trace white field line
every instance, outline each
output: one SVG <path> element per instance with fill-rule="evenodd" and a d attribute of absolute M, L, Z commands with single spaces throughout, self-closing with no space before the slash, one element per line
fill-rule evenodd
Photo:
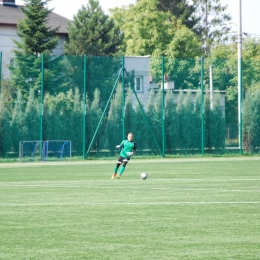
<path fill-rule="evenodd" d="M 260 193 L 260 190 L 255 190 L 249 189 L 251 190 L 235 189 L 228 189 L 200 188 L 183 188 L 165 187 L 159 188 L 161 187 L 145 187 L 139 186 L 141 187 L 120 186 L 122 187 L 114 186 L 102 186 L 104 187 L 98 186 L 87 186 L 81 185 L 83 186 L 73 185 L 38 185 L 30 184 L 26 185 L 22 184 L 14 184 L 16 185 L 4 186 L 2 187 L 9 187 L 7 188 L 13 187 L 18 188 L 16 187 L 41 188 L 60 188 L 83 189 L 90 190 L 101 189 L 103 190 L 108 189 L 112 189 L 119 190 L 117 189 L 128 190 L 163 190 L 168 191 L 166 190 L 177 191 L 206 191 L 213 192 L 211 191 L 218 192 L 224 192 L 253 193 Z"/>
<path fill-rule="evenodd" d="M 143 159 L 133 158 L 132 157 L 131 162 L 133 159 L 134 163 L 147 163 L 151 164 L 152 163 L 181 162 L 207 162 L 214 161 L 212 162 L 225 161 L 260 161 L 260 157 L 258 156 L 246 157 L 242 156 L 239 156 L 235 157 L 220 157 L 202 158 L 204 157 L 198 158 L 165 158 L 147 159 Z M 0 168 L 24 167 L 37 166 L 58 165 L 88 165 L 95 164 L 93 165 L 100 164 L 113 164 L 116 162 L 117 158 L 116 156 L 114 159 L 104 160 L 92 160 L 78 161 L 46 162 L 30 162 L 22 163 L 18 162 L 12 163 L 0 163 Z"/>
<path fill-rule="evenodd" d="M 245 202 L 237 201 L 218 202 L 216 201 L 197 201 L 199 202 L 193 201 L 188 202 L 182 201 L 177 201 L 175 202 L 96 202 L 76 203 L 25 203 L 0 203 L 0 208 L 1 206 L 5 207 L 8 206 L 12 207 L 23 206 L 29 206 L 27 207 L 33 206 L 31 207 L 38 206 L 85 206 L 112 205 L 221 205 L 240 204 L 244 205 L 247 204 L 249 205 L 260 204 L 260 201 L 243 201 Z"/>
<path fill-rule="evenodd" d="M 108 179 L 97 180 L 91 179 L 77 180 L 73 181 L 69 180 L 59 181 L 31 181 L 29 182 L 33 184 L 27 184 L 29 183 L 25 181 L 17 182 L 1 182 L 0 180 L 0 186 L 4 186 L 25 185 L 41 185 L 69 183 L 78 183 L 82 184 L 87 183 L 98 183 L 103 182 L 101 183 L 108 182 L 118 182 L 118 183 L 122 182 L 122 184 L 131 183 L 135 182 L 136 184 L 137 180 L 129 180 L 125 179 L 117 180 L 111 180 L 110 178 Z M 260 181 L 260 178 L 208 178 L 166 178 L 160 179 L 156 178 L 151 178 L 147 180 L 145 180 L 145 182 L 164 181 L 168 182 L 170 179 L 173 183 L 176 181 L 180 181 L 184 182 L 189 181 L 201 181 L 206 182 L 210 181 L 215 182 L 223 182 L 227 183 L 229 181 L 233 182 L 246 181 Z M 139 182 L 143 183 L 144 181 L 140 179 L 138 182 Z"/>

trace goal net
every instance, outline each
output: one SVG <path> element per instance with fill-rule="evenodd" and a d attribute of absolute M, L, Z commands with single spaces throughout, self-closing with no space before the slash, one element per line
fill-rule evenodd
<path fill-rule="evenodd" d="M 35 161 L 54 161 L 66 159 L 71 159 L 71 141 L 69 140 L 47 140 L 45 141 L 21 141 L 19 144 L 19 156 L 20 162 Z"/>
<path fill-rule="evenodd" d="M 41 160 L 40 150 L 41 148 L 41 143 L 43 142 L 35 140 L 37 141 L 20 141 L 19 146 L 19 158 L 20 162 L 39 161 Z"/>
<path fill-rule="evenodd" d="M 43 142 L 42 155 L 42 161 L 59 160 L 67 159 L 71 159 L 71 141 L 67 140 L 48 140 Z"/>

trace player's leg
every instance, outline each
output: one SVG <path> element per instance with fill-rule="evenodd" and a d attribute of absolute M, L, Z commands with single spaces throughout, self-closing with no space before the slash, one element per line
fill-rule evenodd
<path fill-rule="evenodd" d="M 121 157 L 120 156 L 115 167 L 114 168 L 114 173 L 112 175 L 111 179 L 114 179 L 116 176 L 116 174 L 119 168 L 121 163 L 122 163 L 123 158 Z"/>
<path fill-rule="evenodd" d="M 122 166 L 121 166 L 119 174 L 117 176 L 118 180 L 120 178 L 124 171 L 127 164 L 129 160 L 130 159 L 124 158 L 122 162 Z"/>

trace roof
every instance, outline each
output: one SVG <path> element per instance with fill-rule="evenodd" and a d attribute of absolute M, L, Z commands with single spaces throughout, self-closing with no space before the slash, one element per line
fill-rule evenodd
<path fill-rule="evenodd" d="M 19 21 L 24 19 L 24 14 L 21 10 L 19 6 L 15 5 L 0 5 L 0 25 L 2 25 L 17 26 L 17 25 Z M 70 20 L 57 14 L 53 12 L 51 12 L 48 17 L 48 20 L 47 25 L 52 28 L 60 27 L 58 31 L 56 32 L 59 34 L 68 34 L 67 26 L 70 21 Z"/>

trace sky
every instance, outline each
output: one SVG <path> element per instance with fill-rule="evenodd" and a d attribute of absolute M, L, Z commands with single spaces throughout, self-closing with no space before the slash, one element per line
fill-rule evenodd
<path fill-rule="evenodd" d="M 241 18 L 242 22 L 242 31 L 256 37 L 260 37 L 260 0 L 241 0 L 242 4 L 242 14 Z M 69 3 L 64 3 L 68 1 L 60 0 L 52 0 L 49 4 L 49 8 L 54 8 L 54 12 L 60 15 L 72 20 L 74 15 L 76 15 L 79 9 L 81 9 L 82 5 L 86 6 L 89 0 L 77 0 L 69 1 Z M 239 0 L 221 0 L 221 5 L 228 5 L 227 12 L 231 15 L 232 19 L 232 31 L 238 32 L 239 12 Z M 107 13 L 109 8 L 120 7 L 137 2 L 134 0 L 98 0 L 104 12 Z M 20 5 L 25 3 L 21 0 L 16 0 L 16 4 Z"/>

